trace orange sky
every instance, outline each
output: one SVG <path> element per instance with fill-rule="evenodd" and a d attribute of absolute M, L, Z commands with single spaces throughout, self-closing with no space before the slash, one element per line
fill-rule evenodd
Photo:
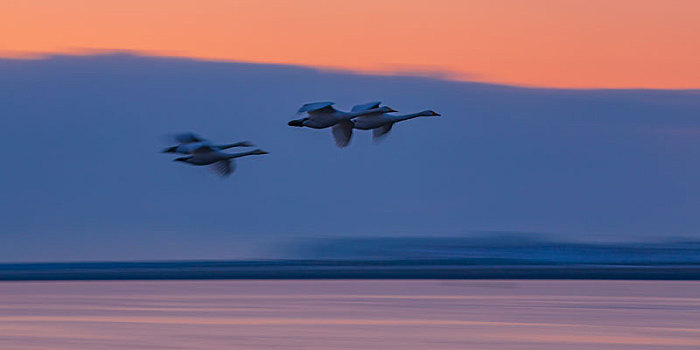
<path fill-rule="evenodd" d="M 88 49 L 131 50 L 167 55 L 238 61 L 284 63 L 375 72 L 449 72 L 452 78 L 532 86 L 597 88 L 700 88 L 700 0 L 491 0 L 477 1 L 455 0 L 243 0 L 0 0 L 0 56 L 16 56 L 31 53 L 72 52 Z"/>

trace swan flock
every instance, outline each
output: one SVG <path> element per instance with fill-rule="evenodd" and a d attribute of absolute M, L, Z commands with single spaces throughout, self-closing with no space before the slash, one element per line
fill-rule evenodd
<path fill-rule="evenodd" d="M 402 115 L 388 114 L 397 111 L 387 106 L 381 106 L 381 102 L 376 101 L 353 106 L 350 112 L 346 112 L 335 109 L 332 102 L 318 102 L 305 104 L 298 110 L 297 114 L 305 114 L 304 118 L 292 120 L 287 125 L 295 127 L 306 127 L 316 129 L 332 128 L 332 133 L 337 147 L 345 147 L 349 144 L 352 137 L 353 129 L 366 130 L 373 130 L 373 139 L 378 140 L 387 135 L 395 123 L 419 117 L 428 117 L 441 116 L 436 111 L 426 110 L 420 112 Z"/>
<path fill-rule="evenodd" d="M 297 112 L 298 115 L 304 115 L 304 117 L 289 121 L 288 125 L 294 127 L 306 127 L 314 129 L 320 129 L 331 128 L 334 141 L 338 147 L 345 147 L 349 145 L 354 129 L 363 130 L 373 130 L 373 140 L 377 141 L 385 137 L 396 123 L 419 117 L 435 117 L 441 115 L 433 110 L 428 110 L 407 114 L 389 114 L 398 112 L 390 107 L 381 105 L 380 101 L 375 101 L 353 106 L 350 112 L 341 111 L 333 107 L 334 102 L 317 102 L 304 104 Z M 196 166 L 210 166 L 218 175 L 226 177 L 235 171 L 235 159 L 248 156 L 269 154 L 265 150 L 257 149 L 236 153 L 228 153 L 223 151 L 231 148 L 242 147 L 254 147 L 252 143 L 245 141 L 223 144 L 215 144 L 191 132 L 175 134 L 172 139 L 178 144 L 163 149 L 161 153 L 168 153 L 184 155 L 173 160 Z"/>
<path fill-rule="evenodd" d="M 165 149 L 161 153 L 171 153 L 187 155 L 173 160 L 198 166 L 211 165 L 211 169 L 221 176 L 225 177 L 231 174 L 235 169 L 235 164 L 234 159 L 251 155 L 261 155 L 269 153 L 260 149 L 237 153 L 226 153 L 221 151 L 229 148 L 238 147 L 251 147 L 254 145 L 249 142 L 245 141 L 221 145 L 215 145 L 208 141 L 192 133 L 175 134 L 174 138 L 179 144 Z"/>

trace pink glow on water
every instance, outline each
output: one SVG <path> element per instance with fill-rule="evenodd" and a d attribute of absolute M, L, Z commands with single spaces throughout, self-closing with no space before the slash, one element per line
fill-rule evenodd
<path fill-rule="evenodd" d="M 0 284 L 0 349 L 468 349 L 695 349 L 700 347 L 700 282 L 558 281 L 167 281 L 143 282 L 36 282 Z"/>

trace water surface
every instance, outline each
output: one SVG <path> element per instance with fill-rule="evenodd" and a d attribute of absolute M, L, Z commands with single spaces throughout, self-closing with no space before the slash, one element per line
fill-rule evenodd
<path fill-rule="evenodd" d="M 292 281 L 216 280 L 201 281 L 0 282 L 0 349 L 341 349 L 700 349 L 700 281 L 606 281 L 470 280 L 296 280 Z"/>

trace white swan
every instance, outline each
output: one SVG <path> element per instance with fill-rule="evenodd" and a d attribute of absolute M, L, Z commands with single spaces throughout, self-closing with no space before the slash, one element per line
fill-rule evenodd
<path fill-rule="evenodd" d="M 427 110 L 419 112 L 401 115 L 391 115 L 383 113 L 373 113 L 361 116 L 353 120 L 353 126 L 355 129 L 366 130 L 373 130 L 373 138 L 376 140 L 387 134 L 392 128 L 395 123 L 423 116 L 440 116 L 440 114 L 431 110 Z M 354 106 L 358 108 L 377 108 L 380 103 L 377 102 Z"/>
<path fill-rule="evenodd" d="M 213 149 L 222 150 L 234 147 L 249 147 L 254 146 L 251 142 L 245 141 L 228 144 L 219 145 L 215 145 L 193 133 L 183 133 L 172 136 L 179 144 L 179 145 L 166 148 L 161 152 L 164 153 L 191 154 L 198 149 L 205 146 Z"/>
<path fill-rule="evenodd" d="M 191 154 L 197 149 L 204 146 L 209 147 L 215 149 L 222 150 L 235 147 L 250 147 L 255 145 L 247 141 L 239 142 L 230 144 L 218 145 L 214 145 L 207 141 L 203 141 L 205 142 L 187 143 L 183 144 L 166 148 L 161 152 L 164 153 Z"/>
<path fill-rule="evenodd" d="M 235 164 L 233 159 L 246 156 L 268 154 L 268 152 L 258 149 L 250 151 L 233 154 L 228 154 L 207 146 L 203 146 L 193 151 L 192 156 L 180 157 L 173 160 L 183 162 L 193 165 L 201 166 L 208 165 L 213 165 L 212 169 L 221 176 L 229 176 L 235 169 Z"/>
<path fill-rule="evenodd" d="M 297 127 L 307 127 L 317 129 L 332 127 L 333 135 L 335 142 L 338 147 L 344 147 L 348 145 L 352 136 L 353 125 L 351 119 L 361 116 L 367 115 L 397 112 L 391 108 L 386 106 L 346 112 L 337 110 L 332 106 L 334 102 L 318 102 L 316 103 L 309 103 L 302 106 L 297 113 L 307 113 L 307 117 L 290 121 L 287 125 Z"/>

